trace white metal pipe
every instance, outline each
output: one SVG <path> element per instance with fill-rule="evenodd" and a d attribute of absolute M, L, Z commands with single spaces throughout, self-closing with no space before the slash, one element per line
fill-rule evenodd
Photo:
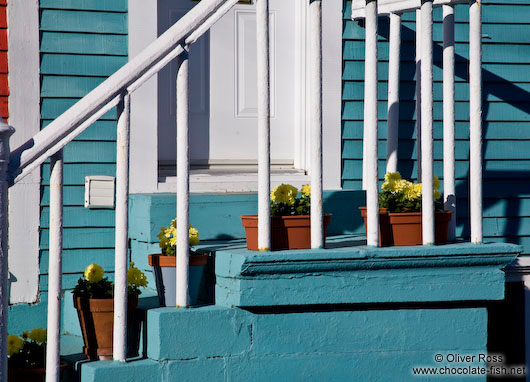
<path fill-rule="evenodd" d="M 116 222 L 115 229 L 115 276 L 114 299 L 114 320 L 113 343 L 113 360 L 126 361 L 127 333 L 127 316 L 128 282 L 127 278 L 128 266 L 128 260 L 127 256 L 128 246 L 128 207 L 129 185 L 129 157 L 130 135 L 130 94 L 124 94 L 122 99 L 118 105 L 117 148 L 116 165 L 116 205 L 115 218 Z"/>
<path fill-rule="evenodd" d="M 224 4 L 227 0 L 202 0 L 177 22 L 130 61 L 65 112 L 37 134 L 28 142 L 15 150 L 12 155 L 20 162 L 19 167 L 23 168 L 29 165 L 57 142 L 69 134 L 92 115 L 96 109 L 104 106 L 143 75 L 153 65 L 162 59 L 173 50 L 185 39 L 191 34 Z"/>
<path fill-rule="evenodd" d="M 422 171 L 421 162 L 421 103 L 422 99 L 421 94 L 421 55 L 422 51 L 421 46 L 422 39 L 421 28 L 421 8 L 416 11 L 416 82 L 416 101 L 415 105 L 416 111 L 416 152 L 417 174 L 418 182 L 421 182 L 422 177 L 421 176 Z"/>
<path fill-rule="evenodd" d="M 16 131 L 10 126 L 8 126 L 0 117 L 0 226 L 2 230 L 0 236 L 0 382 L 7 382 L 8 378 L 7 362 L 8 352 L 8 318 L 9 290 L 8 249 L 8 227 L 9 223 L 8 214 L 8 179 L 7 174 L 10 151 L 9 146 L 9 137 Z"/>
<path fill-rule="evenodd" d="M 270 237 L 271 233 L 270 224 L 270 63 L 269 40 L 269 0 L 256 0 L 257 60 L 257 81 L 258 117 L 258 250 L 265 251 L 270 249 Z"/>
<path fill-rule="evenodd" d="M 448 239 L 451 241 L 455 239 L 456 215 L 455 171 L 455 81 L 455 60 L 454 15 L 454 7 L 451 5 L 443 5 L 443 33 L 444 39 L 443 62 L 443 150 L 444 198 L 444 209 L 452 212 L 451 220 L 449 224 Z"/>
<path fill-rule="evenodd" d="M 435 217 L 434 212 L 433 177 L 433 55 L 432 0 L 422 2 L 421 11 L 421 20 L 422 24 L 421 29 L 422 46 L 421 73 L 421 149 L 422 183 L 422 228 L 423 244 L 434 244 L 435 239 L 434 232 Z"/>
<path fill-rule="evenodd" d="M 60 379 L 60 339 L 61 333 L 60 329 L 61 315 L 62 277 L 62 250 L 63 228 L 63 151 L 61 150 L 50 158 L 50 205 L 49 228 L 49 249 L 48 294 L 47 329 L 46 362 L 46 382 L 58 382 Z"/>
<path fill-rule="evenodd" d="M 19 174 L 13 174 L 15 177 L 13 183 L 17 183 L 39 166 L 55 153 L 62 149 L 70 142 L 105 114 L 118 104 L 121 98 L 121 94 L 114 98 L 106 105 L 98 110 L 94 114 L 65 137 L 58 141 L 30 164 L 22 169 Z"/>
<path fill-rule="evenodd" d="M 366 188 L 367 210 L 367 225 L 366 229 L 367 239 L 367 245 L 372 246 L 377 246 L 379 242 L 379 214 L 378 191 L 378 133 L 377 129 L 378 113 L 378 71 L 377 66 L 378 62 L 377 33 L 377 1 L 373 0 L 366 3 L 366 29 L 365 52 L 365 83 L 364 106 L 364 132 L 365 134 L 363 139 L 365 151 L 363 162 L 366 167 L 366 174 L 363 174 L 363 182 Z"/>
<path fill-rule="evenodd" d="M 176 118 L 177 132 L 177 242 L 176 265 L 176 307 L 187 307 L 189 304 L 189 167 L 190 169 L 189 160 L 189 47 L 186 46 L 183 53 L 177 59 L 177 70 L 176 86 L 177 98 L 176 110 L 177 114 Z"/>
<path fill-rule="evenodd" d="M 482 97 L 482 44 L 481 40 L 482 34 L 482 26 L 481 3 L 477 0 L 470 3 L 469 17 L 470 55 L 469 65 L 470 111 L 470 204 L 471 226 L 471 243 L 481 243 L 483 239 L 482 212 Z"/>
<path fill-rule="evenodd" d="M 310 167 L 311 177 L 311 247 L 315 249 L 324 247 L 323 209 L 322 170 L 322 2 L 319 0 L 313 0 L 310 4 L 310 79 L 310 90 L 311 136 L 310 140 L 311 146 L 311 163 Z"/>
<path fill-rule="evenodd" d="M 396 172 L 398 163 L 398 139 L 399 117 L 399 99 L 400 69 L 401 30 L 401 14 L 390 13 L 389 58 L 388 87 L 388 107 L 387 140 L 387 155 L 386 172 Z"/>

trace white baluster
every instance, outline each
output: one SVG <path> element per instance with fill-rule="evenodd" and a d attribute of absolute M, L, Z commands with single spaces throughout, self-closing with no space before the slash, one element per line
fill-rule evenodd
<path fill-rule="evenodd" d="M 421 144 L 422 188 L 422 226 L 423 244 L 433 244 L 435 240 L 434 233 L 434 212 L 433 179 L 433 54 L 433 45 L 432 12 L 433 2 L 430 0 L 422 3 L 421 8 L 421 39 L 422 50 L 421 63 Z"/>
<path fill-rule="evenodd" d="M 310 4 L 310 77 L 311 81 L 310 86 L 310 109 L 311 137 L 310 141 L 311 145 L 311 163 L 310 167 L 311 179 L 311 248 L 322 248 L 324 244 L 323 213 L 323 203 L 322 199 L 323 195 L 322 184 L 322 2 L 319 0 L 312 0 Z"/>
<path fill-rule="evenodd" d="M 451 220 L 449 226 L 448 239 L 451 241 L 455 239 L 456 215 L 455 173 L 455 106 L 454 67 L 455 63 L 454 54 L 454 7 L 451 5 L 443 5 L 443 29 L 444 39 L 443 62 L 443 154 L 444 192 L 444 209 L 452 212 Z"/>
<path fill-rule="evenodd" d="M 479 1 L 471 1 L 469 13 L 469 30 L 470 42 L 469 46 L 470 62 L 469 70 L 470 106 L 470 196 L 471 232 L 471 243 L 481 243 L 483 239 L 482 206 L 482 94 L 482 45 L 481 41 L 482 35 L 482 26 L 481 5 Z"/>
<path fill-rule="evenodd" d="M 415 106 L 416 110 L 416 152 L 417 174 L 418 182 L 421 182 L 422 177 L 421 154 L 421 104 L 422 100 L 421 93 L 421 57 L 422 51 L 421 44 L 422 40 L 421 27 L 421 8 L 416 11 L 416 82 L 416 102 Z"/>
<path fill-rule="evenodd" d="M 58 382 L 60 379 L 60 335 L 62 284 L 62 250 L 63 228 L 63 151 L 61 150 L 51 157 L 50 164 L 50 205 L 49 228 L 49 260 L 47 330 L 46 361 L 46 382 Z"/>
<path fill-rule="evenodd" d="M 390 18 L 389 65 L 388 80 L 388 113 L 387 136 L 387 157 L 386 172 L 396 172 L 398 161 L 398 142 L 399 110 L 400 59 L 401 39 L 401 14 L 391 13 Z"/>
<path fill-rule="evenodd" d="M 363 183 L 366 189 L 367 207 L 367 245 L 372 246 L 377 246 L 379 241 L 379 214 L 378 191 L 378 136 L 377 132 L 378 110 L 378 86 L 377 63 L 378 65 L 377 32 L 377 0 L 368 1 L 365 8 L 366 14 L 365 67 L 364 121 L 364 135 L 363 140 L 365 153 L 363 157 L 363 163 L 367 172 L 363 176 Z"/>
<path fill-rule="evenodd" d="M 126 361 L 127 333 L 127 316 L 128 284 L 127 280 L 128 262 L 127 254 L 128 248 L 128 207 L 129 185 L 129 154 L 130 132 L 130 94 L 124 94 L 117 108 L 118 116 L 117 136 L 116 179 L 116 206 L 115 217 L 116 221 L 115 234 L 115 276 L 114 299 L 114 320 L 113 343 L 113 360 Z"/>
<path fill-rule="evenodd" d="M 176 281 L 176 307 L 187 307 L 189 304 L 189 167 L 189 53 L 189 46 L 186 46 L 183 53 L 178 57 L 177 62 L 178 68 L 176 85 L 177 93 L 177 178 L 177 236 Z"/>
<path fill-rule="evenodd" d="M 9 283 L 8 258 L 8 166 L 10 152 L 9 145 L 9 137 L 16 131 L 10 126 L 8 126 L 0 117 L 0 222 L 2 229 L 0 239 L 0 335 L 0 382 L 7 382 L 8 374 L 7 375 L 8 325 Z"/>
<path fill-rule="evenodd" d="M 270 224 L 270 63 L 269 40 L 269 0 L 256 0 L 257 56 L 257 70 L 258 126 L 258 250 L 263 251 L 270 249 L 270 237 L 271 233 Z"/>

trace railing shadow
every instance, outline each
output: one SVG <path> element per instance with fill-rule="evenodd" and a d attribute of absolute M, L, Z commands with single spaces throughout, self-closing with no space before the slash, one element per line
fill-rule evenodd
<path fill-rule="evenodd" d="M 530 195 L 530 182 L 517 180 L 530 179 L 530 171 L 493 171 L 485 168 L 483 172 L 484 190 L 489 189 L 484 198 L 483 204 L 484 210 L 492 208 L 499 203 L 501 198 L 505 200 L 503 218 L 507 219 L 507 223 L 501 235 L 513 242 L 520 243 L 518 233 L 521 228 L 521 195 Z M 483 86 L 483 137 L 487 136 L 489 127 L 488 117 L 490 110 L 490 104 L 487 100 L 489 95 L 493 96 L 529 115 L 530 113 L 530 102 L 518 102 L 512 100 L 530 100 L 530 93 L 489 70 L 482 68 Z M 409 85 L 403 85 L 403 82 L 414 81 L 415 75 L 415 62 L 401 62 L 400 71 L 400 100 L 414 101 L 415 95 L 415 89 Z M 413 171 L 414 167 L 414 145 L 402 145 L 400 141 L 398 169 L 407 177 L 414 177 Z M 405 125 L 406 134 L 400 134 L 400 140 L 404 138 L 412 140 L 415 129 L 413 124 L 406 124 L 405 120 L 414 122 L 414 108 L 408 107 L 400 107 L 400 130 Z M 455 53 L 455 76 L 465 81 L 469 81 L 469 59 L 461 55 Z M 504 179 L 512 180 L 515 186 L 508 190 L 504 190 L 500 198 L 493 197 L 492 188 L 497 187 L 490 181 Z M 467 198 L 469 193 L 469 171 L 465 177 L 457 180 L 456 195 L 458 199 Z M 433 64 L 442 69 L 443 45 L 435 42 L 433 46 Z M 389 24 L 386 18 L 380 18 L 379 29 L 379 35 L 389 40 Z M 416 34 L 414 30 L 402 24 L 402 41 L 414 41 Z M 412 44 L 405 44 L 401 52 L 402 57 L 415 57 L 415 50 Z M 470 229 L 468 219 L 460 219 L 459 224 L 464 224 L 462 236 L 466 238 L 470 237 Z M 467 216 L 467 206 L 459 204 L 457 206 L 457 213 L 460 218 Z M 492 143 L 484 139 L 483 150 L 483 160 Z M 457 114 L 456 119 L 462 121 L 462 116 Z M 404 158 L 411 159 L 406 161 L 400 160 Z M 487 44 L 483 49 L 487 49 Z M 440 160 L 443 158 L 434 158 Z"/>

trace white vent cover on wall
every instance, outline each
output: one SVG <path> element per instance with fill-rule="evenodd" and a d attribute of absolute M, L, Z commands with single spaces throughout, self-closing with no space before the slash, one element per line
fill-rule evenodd
<path fill-rule="evenodd" d="M 114 208 L 115 200 L 115 177 L 109 176 L 85 176 L 85 199 L 84 204 L 85 208 Z"/>

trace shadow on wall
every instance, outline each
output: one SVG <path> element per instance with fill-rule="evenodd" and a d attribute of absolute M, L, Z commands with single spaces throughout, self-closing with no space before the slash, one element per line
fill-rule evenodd
<path fill-rule="evenodd" d="M 521 243 L 521 237 L 526 229 L 525 222 L 521 217 L 526 216 L 523 198 L 530 196 L 530 171 L 510 169 L 513 162 L 500 165 L 501 169 L 489 169 L 485 161 L 483 175 L 483 211 L 492 210 L 487 219 L 492 223 L 484 225 L 484 236 L 503 238 L 507 242 Z M 494 136 L 489 133 L 491 104 L 487 100 L 491 96 L 530 116 L 530 92 L 488 70 L 482 69 L 483 85 L 483 137 Z M 415 107 L 413 102 L 400 107 L 400 140 L 407 140 L 399 145 L 399 170 L 406 178 L 414 178 L 415 167 L 413 156 L 415 149 L 414 134 L 415 130 L 414 123 L 405 123 L 415 120 Z M 461 229 L 461 236 L 468 239 L 470 234 L 468 205 L 467 201 L 469 186 L 469 171 L 463 175 L 457 175 L 457 223 Z M 413 101 L 415 97 L 415 62 L 402 63 L 400 73 L 400 99 L 407 101 Z M 469 59 L 461 55 L 455 53 L 455 76 L 465 81 L 469 81 Z M 435 66 L 442 68 L 443 44 L 433 43 L 433 62 Z M 415 41 L 415 30 L 402 25 L 402 41 Z M 379 33 L 384 38 L 389 39 L 389 25 L 387 20 L 381 19 Z M 401 54 L 407 57 L 415 57 L 415 48 L 410 44 L 404 44 Z M 490 140 L 484 140 L 482 156 L 484 161 L 485 154 L 497 149 Z M 463 113 L 456 108 L 456 121 L 469 122 L 469 112 Z M 457 161 L 469 162 L 468 150 L 465 158 L 457 157 Z M 530 158 L 530 149 L 529 154 L 518 159 Z M 488 45 L 484 45 L 483 50 L 488 49 Z M 497 159 L 509 159 L 510 156 Z M 461 131 L 456 137 L 462 136 Z M 495 49 L 492 44 L 489 49 Z M 467 126 L 466 137 L 469 133 Z M 506 128 L 510 127 L 506 121 Z"/>

